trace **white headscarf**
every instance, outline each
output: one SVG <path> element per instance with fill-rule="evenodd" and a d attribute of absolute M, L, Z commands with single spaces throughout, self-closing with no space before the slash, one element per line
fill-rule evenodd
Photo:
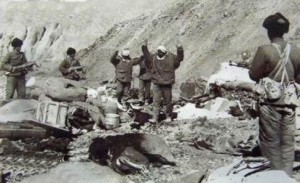
<path fill-rule="evenodd" d="M 168 52 L 167 51 L 165 47 L 161 45 L 159 47 L 158 45 L 157 52 L 159 50 L 163 52 L 164 53 Z"/>
<path fill-rule="evenodd" d="M 122 50 L 122 54 L 120 55 L 125 56 L 129 56 L 130 54 L 130 50 L 127 48 L 126 48 Z"/>

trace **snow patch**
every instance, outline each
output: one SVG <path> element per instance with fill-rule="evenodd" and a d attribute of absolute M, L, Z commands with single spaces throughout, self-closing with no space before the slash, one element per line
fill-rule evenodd
<path fill-rule="evenodd" d="M 244 68 L 234 66 L 230 66 L 229 63 L 225 62 L 223 63 L 221 63 L 221 69 L 215 74 L 211 75 L 209 79 L 208 78 L 208 83 L 215 83 L 222 84 L 228 81 L 240 81 L 253 83 L 255 82 L 251 80 L 248 73 L 249 70 Z"/>
<path fill-rule="evenodd" d="M 177 119 L 179 120 L 188 119 L 195 119 L 201 117 L 206 117 L 209 119 L 214 119 L 229 118 L 233 116 L 229 114 L 228 115 L 227 107 L 224 107 L 225 105 L 230 106 L 228 105 L 233 105 L 232 102 L 227 100 L 227 99 L 222 98 L 218 98 L 210 102 L 211 106 L 210 105 L 209 109 L 200 108 L 196 108 L 195 105 L 196 104 L 188 103 L 183 107 L 173 110 L 178 113 Z"/>

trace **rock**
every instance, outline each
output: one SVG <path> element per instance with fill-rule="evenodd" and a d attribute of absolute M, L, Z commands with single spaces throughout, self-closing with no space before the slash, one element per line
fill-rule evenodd
<path fill-rule="evenodd" d="M 201 181 L 204 177 L 206 172 L 208 171 L 204 170 L 201 170 L 203 171 L 199 171 L 186 175 L 176 179 L 177 180 L 174 180 L 168 183 L 197 183 L 201 182 Z"/>
<path fill-rule="evenodd" d="M 19 99 L 10 102 L 6 104 L 0 108 L 0 123 L 5 123 L 10 121 L 13 122 L 20 122 L 24 120 L 30 120 L 35 119 L 35 114 L 37 102 L 36 100 L 31 100 Z"/>
<path fill-rule="evenodd" d="M 87 182 L 92 183 L 126 183 L 126 181 L 119 175 L 109 168 L 108 167 L 100 166 L 94 163 L 90 162 L 78 162 L 74 163 L 64 163 L 57 166 L 56 168 L 52 169 L 47 173 L 30 177 L 23 180 L 22 182 L 25 183 L 36 183 L 40 182 L 47 183 L 51 183 L 59 181 L 59 182 L 70 183 L 76 182 L 77 183 L 83 183 Z"/>
<path fill-rule="evenodd" d="M 252 176 L 250 176 L 244 179 L 244 183 L 259 183 L 257 182 L 264 183 L 271 183 L 269 182 L 276 183 L 296 183 L 298 182 L 294 179 L 288 176 L 285 172 L 277 170 L 271 170 L 273 171 L 268 171 L 260 172 Z"/>
<path fill-rule="evenodd" d="M 75 81 L 63 78 L 49 77 L 45 78 L 32 78 L 27 82 L 27 86 L 30 90 L 29 93 L 31 97 L 37 98 L 42 94 L 44 94 L 52 99 L 56 101 L 64 101 L 68 102 L 79 101 L 86 101 L 87 95 L 87 90 L 82 83 Z"/>
<path fill-rule="evenodd" d="M 180 86 L 180 92 L 181 90 L 180 96 L 187 99 L 191 99 L 194 95 L 195 97 L 195 91 L 196 87 L 195 83 L 193 83 L 188 81 L 183 83 Z"/>
<path fill-rule="evenodd" d="M 219 168 L 214 171 L 207 177 L 206 182 L 209 183 L 238 183 L 242 182 L 247 183 L 271 183 L 269 182 L 276 183 L 294 183 L 298 182 L 296 180 L 289 177 L 285 172 L 277 170 L 267 170 L 255 173 L 245 177 L 244 176 L 249 173 L 255 170 L 255 169 L 246 168 L 246 164 L 241 164 L 239 167 L 235 168 L 233 167 L 239 163 L 241 159 L 236 159 L 232 164 Z M 239 172 L 234 173 L 233 174 L 234 170 L 240 170 L 243 169 L 242 171 L 237 171 Z M 253 167 L 261 164 L 256 163 Z"/>

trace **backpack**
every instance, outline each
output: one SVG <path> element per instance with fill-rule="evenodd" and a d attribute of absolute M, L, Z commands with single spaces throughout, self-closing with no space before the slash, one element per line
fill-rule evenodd
<path fill-rule="evenodd" d="M 280 101 L 279 104 L 289 105 L 297 101 L 297 93 L 296 84 L 294 81 L 290 81 L 288 75 L 286 66 L 291 61 L 289 57 L 290 56 L 291 46 L 290 44 L 287 44 L 283 52 L 281 52 L 280 47 L 280 46 L 272 42 L 272 46 L 274 46 L 280 55 L 280 59 L 279 61 L 273 70 L 269 74 L 267 77 L 260 79 L 260 80 L 257 87 L 256 85 L 256 91 L 259 95 L 260 96 L 260 100 L 264 102 L 267 101 Z M 277 78 L 280 77 L 280 82 L 275 81 L 273 78 Z"/>

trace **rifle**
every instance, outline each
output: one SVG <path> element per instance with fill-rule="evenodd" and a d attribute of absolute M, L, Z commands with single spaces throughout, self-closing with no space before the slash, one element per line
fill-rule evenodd
<path fill-rule="evenodd" d="M 230 66 L 234 66 L 238 67 L 247 68 L 248 69 L 249 68 L 249 64 L 246 62 L 244 62 L 236 63 L 230 60 L 229 63 Z"/>
<path fill-rule="evenodd" d="M 40 67 L 35 63 L 37 62 L 31 61 L 33 62 L 28 62 L 24 64 L 16 66 L 14 66 L 11 72 L 7 72 L 6 75 L 12 74 L 24 71 L 28 71 L 29 70 L 34 66 Z"/>
<path fill-rule="evenodd" d="M 75 67 L 71 67 L 68 69 L 71 73 L 71 71 L 79 71 L 83 70 L 83 66 L 73 66 Z"/>

